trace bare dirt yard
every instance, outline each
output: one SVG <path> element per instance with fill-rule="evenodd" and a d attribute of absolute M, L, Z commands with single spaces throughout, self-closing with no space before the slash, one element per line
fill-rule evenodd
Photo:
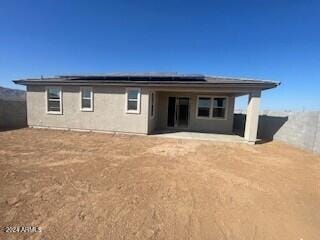
<path fill-rule="evenodd" d="M 23 129 L 19 130 L 0 132 L 0 224 L 2 229 L 0 239 L 69 239 L 206 239 L 254 239 L 301 240 L 320 239 L 320 157 L 278 142 L 272 142 L 254 146 L 232 143 L 218 143 L 206 141 L 180 140 L 151 137 L 47 130 Z M 37 226 L 43 228 L 41 233 L 6 233 L 2 230 L 7 226 Z"/>

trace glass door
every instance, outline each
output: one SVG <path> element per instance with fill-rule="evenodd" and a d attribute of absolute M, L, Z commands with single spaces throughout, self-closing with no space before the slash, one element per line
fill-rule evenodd
<path fill-rule="evenodd" d="M 189 125 L 189 98 L 187 97 L 178 97 L 176 103 L 177 101 L 176 111 L 177 127 L 183 128 L 187 128 Z"/>
<path fill-rule="evenodd" d="M 170 127 L 174 127 L 176 122 L 176 98 L 174 97 L 169 97 L 168 102 L 168 111 L 167 126 Z"/>
<path fill-rule="evenodd" d="M 189 97 L 169 97 L 168 100 L 168 112 L 167 125 L 168 127 L 187 128 L 189 127 Z"/>

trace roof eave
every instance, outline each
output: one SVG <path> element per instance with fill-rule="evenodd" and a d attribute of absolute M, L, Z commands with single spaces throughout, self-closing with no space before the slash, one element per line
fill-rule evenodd
<path fill-rule="evenodd" d="M 228 83 L 224 82 L 225 83 L 212 83 L 204 82 L 206 83 L 190 82 L 148 82 L 142 81 L 138 82 L 123 81 L 119 82 L 115 81 L 107 81 L 109 82 L 101 81 L 90 81 L 82 80 L 78 81 L 70 80 L 58 80 L 54 81 L 50 80 L 49 81 L 43 80 L 16 80 L 12 81 L 16 84 L 25 85 L 68 85 L 75 86 L 86 85 L 109 86 L 128 86 L 151 87 L 165 87 L 170 86 L 186 88 L 195 87 L 201 88 L 206 87 L 221 87 L 240 88 L 244 87 L 249 88 L 254 88 L 264 90 L 271 89 L 276 87 L 280 85 L 280 82 L 272 82 L 250 83 L 246 82 L 240 83 L 236 83 L 232 82 Z"/>

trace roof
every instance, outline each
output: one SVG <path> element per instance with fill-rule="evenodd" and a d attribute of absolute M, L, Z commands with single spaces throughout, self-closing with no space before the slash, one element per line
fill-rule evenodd
<path fill-rule="evenodd" d="M 88 75 L 61 75 L 53 77 L 15 80 L 13 82 L 17 84 L 26 85 L 52 85 L 56 84 L 63 85 L 114 85 L 137 86 L 168 86 L 191 87 L 214 87 L 218 86 L 225 87 L 229 86 L 232 87 L 237 86 L 254 87 L 262 89 L 262 90 L 277 87 L 281 83 L 273 81 L 243 78 L 229 77 L 208 76 L 199 74 L 189 74 L 167 73 L 114 73 L 112 74 Z"/>

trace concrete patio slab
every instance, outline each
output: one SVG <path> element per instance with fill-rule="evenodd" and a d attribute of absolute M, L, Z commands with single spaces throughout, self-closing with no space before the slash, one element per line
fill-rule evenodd
<path fill-rule="evenodd" d="M 169 138 L 183 139 L 202 140 L 216 141 L 223 142 L 233 142 L 246 143 L 245 139 L 244 138 L 234 134 L 222 134 L 208 133 L 188 132 L 183 131 L 179 132 L 164 132 L 156 133 L 150 136 L 158 137 Z"/>

